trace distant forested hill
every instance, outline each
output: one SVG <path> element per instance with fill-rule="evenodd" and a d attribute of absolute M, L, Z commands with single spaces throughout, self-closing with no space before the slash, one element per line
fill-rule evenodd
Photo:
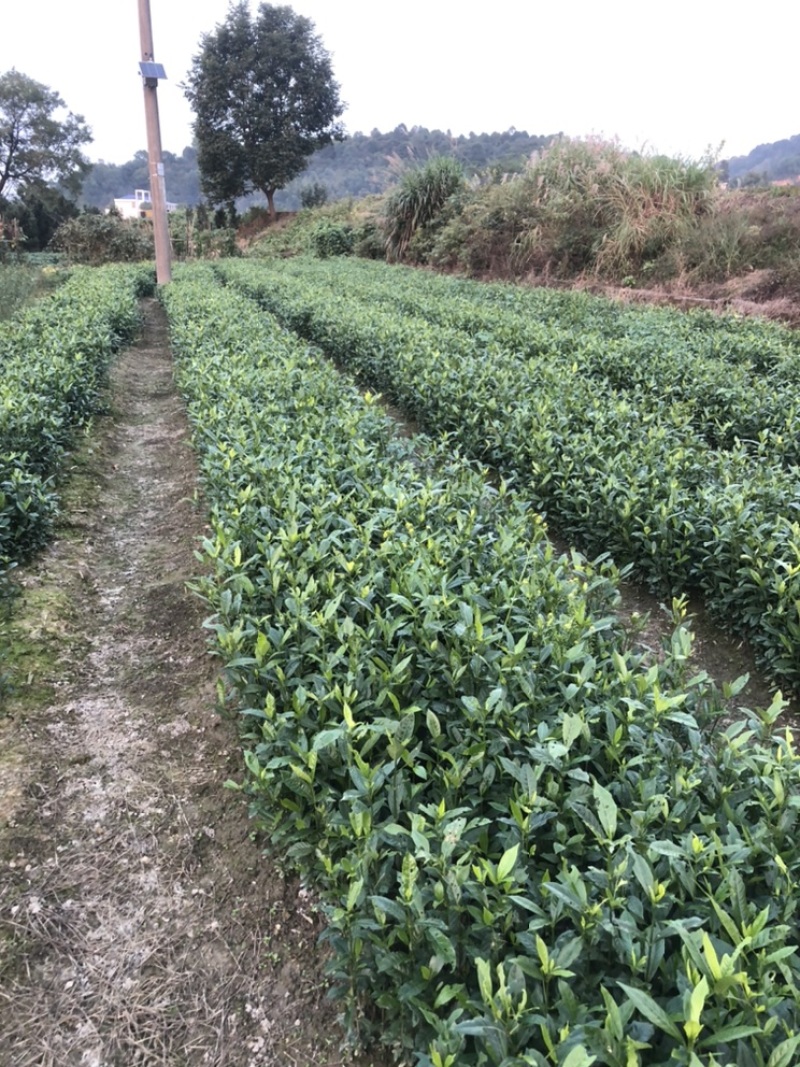
<path fill-rule="evenodd" d="M 298 197 L 300 188 L 316 181 L 327 187 L 329 199 L 355 198 L 383 191 L 396 180 L 396 165 L 392 161 L 424 163 L 430 156 L 453 156 L 461 162 L 469 174 L 492 168 L 502 171 L 519 170 L 530 155 L 549 144 L 553 136 L 532 135 L 512 128 L 502 133 L 487 133 L 452 136 L 451 132 L 401 125 L 391 132 L 382 133 L 376 129 L 369 134 L 356 133 L 343 142 L 327 146 L 312 157 L 306 172 L 287 187 L 283 196 Z"/>
<path fill-rule="evenodd" d="M 730 180 L 740 182 L 745 179 L 761 178 L 769 181 L 800 177 L 800 134 L 772 143 L 759 145 L 745 156 L 733 157 L 728 162 L 728 171 Z"/>
<path fill-rule="evenodd" d="M 512 128 L 502 133 L 487 133 L 453 136 L 448 132 L 401 125 L 387 134 L 374 129 L 370 134 L 356 133 L 342 142 L 328 146 L 311 157 L 307 170 L 284 190 L 276 193 L 276 204 L 280 210 L 296 210 L 299 206 L 299 193 L 303 187 L 317 182 L 325 186 L 329 200 L 363 196 L 384 191 L 395 179 L 397 162 L 423 162 L 433 155 L 454 156 L 462 162 L 468 173 L 494 168 L 500 171 L 518 170 L 532 153 L 543 148 L 552 140 L 552 136 L 533 135 Z M 95 164 L 84 184 L 83 201 L 90 206 L 105 208 L 116 198 L 130 193 L 136 188 L 146 188 L 148 183 L 147 153 L 140 150 L 130 162 L 119 165 L 102 162 Z M 180 155 L 164 152 L 167 199 L 182 204 L 197 204 L 201 198 L 196 149 L 187 146 Z"/>
<path fill-rule="evenodd" d="M 144 150 L 139 150 L 133 159 L 123 164 L 114 164 L 101 161 L 93 165 L 83 185 L 82 200 L 85 205 L 102 209 L 110 207 L 114 199 L 128 195 L 138 188 L 149 188 L 148 153 Z M 168 199 L 179 204 L 197 204 L 201 199 L 196 149 L 187 146 L 179 156 L 165 151 L 163 155 Z"/>

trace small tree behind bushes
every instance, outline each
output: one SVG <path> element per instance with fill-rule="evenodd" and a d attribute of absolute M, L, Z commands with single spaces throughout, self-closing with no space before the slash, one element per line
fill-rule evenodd
<path fill-rule="evenodd" d="M 6 230 L 17 230 L 19 251 L 40 253 L 47 248 L 55 232 L 62 223 L 79 215 L 80 211 L 76 204 L 57 189 L 40 183 L 30 183 L 19 189 L 12 201 L 5 201 L 0 196 L 0 213 L 4 220 Z"/>
<path fill-rule="evenodd" d="M 237 244 L 237 230 L 240 220 L 234 204 L 211 211 L 206 204 L 202 203 L 194 207 L 183 207 L 169 214 L 169 227 L 173 253 L 176 259 L 186 260 L 198 258 L 211 258 L 232 257 L 240 254 Z"/>
<path fill-rule="evenodd" d="M 328 194 L 326 186 L 320 182 L 316 181 L 301 187 L 299 194 L 302 209 L 309 209 L 322 206 L 327 202 Z"/>

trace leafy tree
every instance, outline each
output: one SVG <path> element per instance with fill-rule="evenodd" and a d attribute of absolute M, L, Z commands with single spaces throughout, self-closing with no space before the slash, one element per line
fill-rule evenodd
<path fill-rule="evenodd" d="M 56 184 L 65 192 L 77 195 L 89 163 L 81 151 L 81 146 L 91 141 L 91 133 L 82 116 L 69 113 L 60 121 L 54 114 L 65 105 L 58 93 L 13 68 L 0 76 L 0 194 L 10 195 L 20 187 L 32 184 Z"/>
<path fill-rule="evenodd" d="M 0 208 L 7 222 L 15 219 L 24 236 L 25 251 L 32 252 L 44 251 L 56 230 L 65 221 L 75 217 L 80 213 L 77 205 L 57 189 L 35 181 L 18 189 L 16 198 L 10 202 L 5 202 L 0 197 Z"/>
<path fill-rule="evenodd" d="M 328 198 L 327 187 L 323 184 L 317 181 L 306 185 L 300 189 L 299 195 L 301 207 L 305 209 L 320 207 L 326 203 Z"/>
<path fill-rule="evenodd" d="M 184 90 L 196 114 L 194 126 L 203 191 L 215 203 L 229 202 L 257 189 L 266 196 L 271 217 L 275 218 L 274 193 L 303 171 L 306 160 L 315 150 L 343 137 L 341 125 L 336 120 L 343 111 L 338 85 L 333 78 L 330 57 L 313 31 L 313 23 L 288 7 L 261 3 L 255 16 L 251 16 L 246 0 L 231 6 L 226 21 L 202 38 L 200 51 L 194 58 Z"/>

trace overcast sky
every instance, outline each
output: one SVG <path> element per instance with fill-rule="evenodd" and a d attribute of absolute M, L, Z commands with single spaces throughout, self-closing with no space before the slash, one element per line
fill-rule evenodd
<path fill-rule="evenodd" d="M 800 4 L 795 0 L 740 4 L 733 0 L 671 0 L 667 3 L 620 0 L 503 0 L 477 5 L 454 0 L 295 0 L 293 10 L 310 18 L 329 53 L 347 108 L 344 119 L 348 132 L 392 129 L 401 123 L 461 133 L 503 131 L 513 126 L 533 134 L 617 135 L 626 146 L 696 158 L 725 141 L 722 157 L 745 154 L 756 145 L 800 134 L 798 63 Z M 121 164 L 146 145 L 138 63 L 140 56 L 136 0 L 5 0 L 0 31 L 0 73 L 13 67 L 58 91 L 71 111 L 82 114 L 95 135 L 88 156 Z M 164 65 L 169 80 L 158 85 L 163 147 L 178 154 L 191 140 L 191 113 L 180 87 L 202 36 L 225 18 L 228 0 L 151 0 L 155 58 Z"/>

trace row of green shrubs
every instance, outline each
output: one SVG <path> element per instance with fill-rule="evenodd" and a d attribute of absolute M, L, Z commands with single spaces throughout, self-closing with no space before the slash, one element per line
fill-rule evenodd
<path fill-rule="evenodd" d="M 639 411 L 663 411 L 672 422 L 682 416 L 714 447 L 733 448 L 740 442 L 755 452 L 761 447 L 788 465 L 800 462 L 800 336 L 785 327 L 700 311 L 684 313 L 672 309 L 623 305 L 590 295 L 546 289 L 513 289 L 506 284 L 493 286 L 426 272 L 402 271 L 352 259 L 335 265 L 323 278 L 343 296 L 385 311 L 395 311 L 448 329 L 447 348 L 452 355 L 464 340 L 470 356 L 478 343 L 486 359 L 515 357 L 539 371 L 543 359 L 556 374 L 592 377 L 603 391 L 629 396 Z M 308 271 L 302 261 L 282 266 L 281 274 L 296 275 L 302 285 Z"/>
<path fill-rule="evenodd" d="M 363 281 L 362 299 L 342 299 L 333 271 L 311 259 L 273 265 L 228 261 L 219 268 L 226 278 L 257 298 L 265 308 L 388 397 L 430 433 L 450 433 L 465 451 L 521 482 L 534 505 L 550 514 L 563 535 L 592 554 L 609 551 L 619 564 L 631 563 L 641 579 L 662 594 L 698 589 L 716 616 L 749 638 L 769 669 L 790 687 L 800 685 L 800 519 L 797 514 L 798 470 L 775 451 L 776 434 L 746 445 L 735 441 L 730 449 L 713 449 L 693 425 L 690 407 L 653 403 L 648 382 L 617 393 L 586 371 L 587 353 L 582 347 L 579 323 L 573 324 L 576 352 L 573 362 L 545 349 L 530 360 L 454 328 L 432 325 L 420 317 L 380 309 L 372 300 L 368 271 Z M 796 436 L 798 410 L 790 392 L 787 397 L 788 440 Z M 644 316 L 659 347 L 657 316 Z M 397 290 L 403 287 L 403 274 L 394 267 Z M 594 346 L 602 359 L 603 340 L 595 338 Z"/>
<path fill-rule="evenodd" d="M 716 719 L 721 709 L 703 679 L 687 680 L 691 636 L 681 625 L 658 663 L 635 654 L 615 615 L 615 571 L 577 556 L 556 558 L 524 496 L 488 483 L 446 443 L 399 439 L 373 396 L 363 396 L 242 295 L 216 287 L 209 270 L 195 267 L 162 292 L 213 521 L 203 549 L 212 573 L 200 586 L 214 613 L 207 624 L 241 702 L 251 806 L 271 845 L 318 885 L 326 905 L 332 976 L 350 1025 L 424 1067 L 588 1067 L 593 1063 L 616 1067 L 790 1067 L 800 1045 L 800 971 L 796 943 L 800 761 L 790 735 L 769 739 L 778 707 L 725 728 Z"/>
<path fill-rule="evenodd" d="M 59 275 L 59 289 L 0 325 L 0 701 L 8 686 L 9 674 L 6 663 L 8 641 L 6 629 L 15 588 L 9 573 L 20 562 L 28 558 L 48 541 L 58 509 L 57 482 L 66 454 L 73 447 L 77 434 L 103 406 L 108 364 L 119 347 L 132 339 L 140 321 L 138 297 L 154 288 L 153 269 L 141 266 L 76 270 L 65 283 Z M 39 268 L 30 268 L 35 276 Z"/>
<path fill-rule="evenodd" d="M 13 562 L 22 560 L 43 545 L 49 535 L 58 502 L 53 487 L 66 451 L 73 445 L 76 433 L 102 405 L 108 363 L 119 347 L 131 339 L 140 322 L 138 297 L 154 285 L 150 267 L 109 267 L 99 271 L 78 269 L 59 290 L 0 327 L 0 575 Z"/>

